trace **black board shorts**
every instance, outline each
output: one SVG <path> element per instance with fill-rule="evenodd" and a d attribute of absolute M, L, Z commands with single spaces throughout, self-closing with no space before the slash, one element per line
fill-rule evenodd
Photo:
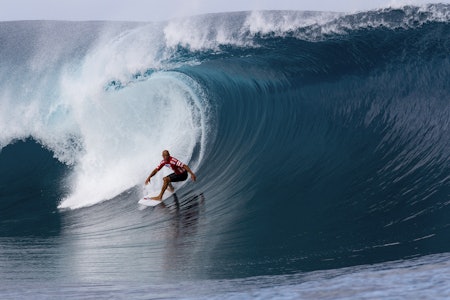
<path fill-rule="evenodd" d="M 177 182 L 186 180 L 188 176 L 188 172 L 186 171 L 180 174 L 171 173 L 171 174 L 166 177 L 169 177 L 171 182 Z"/>

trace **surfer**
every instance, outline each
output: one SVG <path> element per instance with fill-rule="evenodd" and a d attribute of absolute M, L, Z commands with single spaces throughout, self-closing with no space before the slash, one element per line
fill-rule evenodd
<path fill-rule="evenodd" d="M 162 153 L 163 159 L 161 162 L 152 172 L 147 178 L 145 182 L 146 186 L 150 182 L 151 178 L 161 170 L 163 166 L 169 167 L 175 172 L 163 178 L 164 182 L 160 194 L 157 196 L 149 198 L 155 200 L 162 200 L 162 196 L 168 187 L 171 192 L 175 191 L 171 183 L 174 182 L 184 181 L 188 178 L 188 173 L 190 174 L 193 181 L 196 181 L 196 176 L 188 166 L 177 159 L 170 156 L 169 150 L 164 150 Z"/>

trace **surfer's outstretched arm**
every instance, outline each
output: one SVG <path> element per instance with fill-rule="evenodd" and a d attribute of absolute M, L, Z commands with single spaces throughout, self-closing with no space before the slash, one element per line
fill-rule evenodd
<path fill-rule="evenodd" d="M 188 166 L 189 165 L 184 164 L 183 167 L 190 175 L 192 180 L 195 181 L 196 181 L 196 176 Z"/>
<path fill-rule="evenodd" d="M 158 170 L 159 171 L 156 167 L 152 172 L 147 178 L 145 182 L 145 186 L 146 185 L 150 182 L 152 176 L 153 177 L 157 172 L 158 174 Z"/>

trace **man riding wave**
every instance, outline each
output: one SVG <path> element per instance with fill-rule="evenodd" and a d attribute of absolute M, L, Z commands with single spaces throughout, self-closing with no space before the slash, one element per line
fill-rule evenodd
<path fill-rule="evenodd" d="M 173 193 L 174 189 L 171 183 L 174 182 L 184 181 L 188 178 L 188 173 L 190 174 L 193 181 L 196 181 L 196 176 L 189 167 L 189 166 L 183 163 L 177 159 L 170 156 L 169 150 L 164 150 L 162 153 L 163 159 L 160 163 L 152 172 L 147 178 L 145 182 L 146 186 L 150 182 L 151 178 L 159 172 L 162 168 L 164 166 L 171 168 L 174 172 L 163 178 L 164 182 L 160 194 L 157 196 L 149 198 L 155 200 L 162 200 L 162 196 L 168 187 Z"/>

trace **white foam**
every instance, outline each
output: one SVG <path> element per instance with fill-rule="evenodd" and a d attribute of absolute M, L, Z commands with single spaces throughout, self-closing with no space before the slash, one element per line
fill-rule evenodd
<path fill-rule="evenodd" d="M 72 180 L 72 194 L 61 202 L 60 208 L 74 208 L 94 204 L 113 197 L 127 189 L 143 182 L 148 174 L 160 160 L 162 150 L 169 149 L 173 155 L 184 161 L 189 162 L 196 143 L 205 142 L 201 131 L 206 130 L 202 111 L 207 108 L 200 88 L 186 76 L 172 72 L 156 73 L 145 81 L 134 83 L 119 91 L 107 92 L 103 89 L 107 78 L 114 78 L 124 81 L 129 80 L 130 74 L 143 73 L 148 67 L 161 68 L 160 62 L 167 57 L 161 50 L 160 31 L 155 30 L 152 25 L 146 25 L 125 33 L 93 51 L 86 61 L 79 80 L 70 77 L 64 84 L 66 92 L 65 98 L 71 99 L 72 109 L 83 139 L 83 154 L 79 157 Z"/>
<path fill-rule="evenodd" d="M 53 152 L 58 160 L 72 166 L 73 172 L 65 181 L 70 191 L 66 199 L 61 199 L 60 208 L 75 208 L 92 205 L 112 198 L 134 186 L 143 184 L 146 177 L 161 160 L 161 150 L 168 149 L 176 157 L 194 167 L 201 161 L 207 126 L 205 112 L 208 106 L 201 88 L 188 76 L 175 72 L 156 72 L 143 81 L 133 81 L 133 75 L 151 68 L 160 69 L 166 56 L 160 29 L 148 24 L 114 35 L 106 34 L 95 41 L 84 57 L 72 58 L 73 49 L 57 46 L 55 51 L 44 55 L 46 49 L 40 49 L 39 44 L 49 48 L 49 43 L 38 43 L 35 49 L 18 58 L 23 64 L 2 69 L 0 77 L 8 77 L 8 81 L 1 82 L 0 132 L 0 149 L 15 140 L 31 137 Z M 112 80 L 132 81 L 121 90 L 105 90 L 105 86 Z M 201 150 L 192 162 L 193 148 Z"/>
<path fill-rule="evenodd" d="M 195 51 L 208 49 L 215 50 L 219 50 L 219 46 L 224 45 L 228 45 L 242 47 L 255 46 L 253 40 L 254 35 L 273 33 L 277 35 L 284 35 L 290 31 L 307 26 L 324 24 L 343 14 L 328 12 L 275 11 L 254 11 L 252 12 L 244 12 L 221 14 L 212 14 L 186 18 L 181 18 L 169 21 L 164 30 L 164 35 L 167 47 L 172 47 L 181 46 Z"/>
<path fill-rule="evenodd" d="M 91 205 L 109 199 L 138 184 L 143 184 L 146 177 L 161 160 L 161 151 L 168 148 L 173 155 L 185 162 L 189 162 L 196 144 L 204 141 L 203 132 L 205 128 L 201 107 L 195 89 L 195 83 L 189 81 L 187 77 L 177 73 L 157 73 L 147 80 L 114 92 L 98 92 L 95 98 L 85 94 L 72 108 L 83 139 L 83 152 L 78 159 L 72 179 L 72 194 L 61 202 L 60 208 L 75 208 Z"/>
<path fill-rule="evenodd" d="M 194 51 L 209 50 L 220 51 L 220 46 L 257 47 L 253 37 L 267 35 L 283 37 L 287 35 L 302 39 L 315 41 L 325 38 L 331 34 L 345 34 L 349 31 L 364 28 L 372 28 L 382 26 L 388 28 L 405 28 L 418 26 L 429 21 L 448 21 L 450 13 L 448 8 L 438 4 L 434 5 L 423 5 L 419 7 L 403 6 L 410 1 L 391 1 L 391 8 L 381 8 L 366 12 L 347 13 L 331 12 L 285 11 L 259 11 L 204 15 L 186 18 L 181 18 L 169 21 L 164 28 L 164 39 L 168 48 L 181 46 Z M 389 13 L 394 8 L 399 8 L 404 11 L 405 17 L 401 19 L 395 18 Z"/>
<path fill-rule="evenodd" d="M 234 23 L 229 19 L 213 15 L 206 15 L 197 17 L 176 19 L 169 22 L 164 29 L 164 36 L 167 47 L 172 48 L 179 46 L 185 47 L 193 51 L 209 49 L 216 50 L 221 45 L 232 45 L 243 46 L 247 45 L 247 40 L 238 33 L 241 27 L 240 22 Z"/>
<path fill-rule="evenodd" d="M 282 13 L 275 11 L 254 11 L 246 18 L 245 27 L 253 34 L 268 34 L 273 33 L 280 36 L 284 35 L 287 32 L 294 31 L 298 29 L 314 25 L 322 25 L 335 19 L 342 14 L 330 12 L 282 12 Z"/>

